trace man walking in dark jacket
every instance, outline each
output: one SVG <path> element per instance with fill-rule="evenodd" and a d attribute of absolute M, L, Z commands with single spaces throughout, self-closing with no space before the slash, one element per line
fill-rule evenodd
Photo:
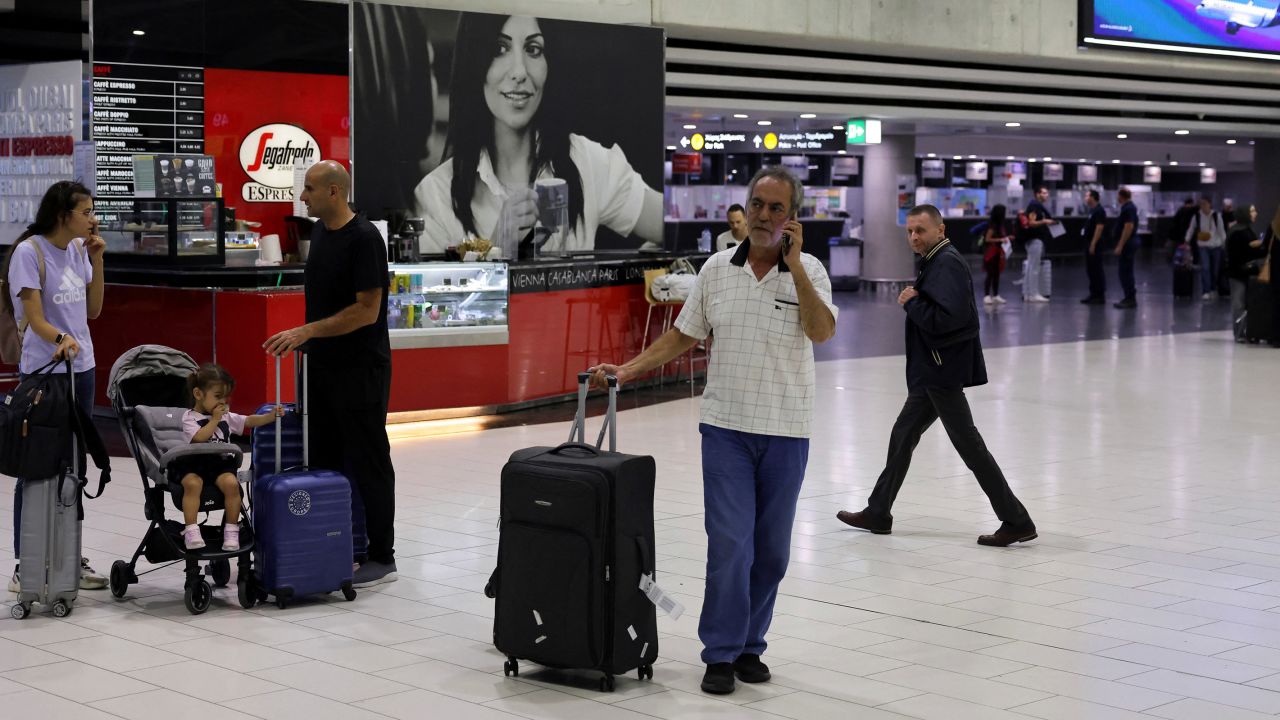
<path fill-rule="evenodd" d="M 901 487 L 920 437 L 939 418 L 951 441 L 980 484 L 1002 524 L 994 534 L 979 536 L 978 544 L 1003 547 L 1037 538 L 1036 528 L 1024 506 L 1018 501 L 975 426 L 963 388 L 987 383 L 985 364 L 979 338 L 979 322 L 969 264 L 945 237 L 945 227 L 937 207 L 922 204 L 910 210 L 907 220 L 908 240 L 914 253 L 921 256 L 916 284 L 902 291 L 899 301 L 906 313 L 906 373 L 909 395 L 891 433 L 887 464 L 862 512 L 839 511 L 838 518 L 846 524 L 878 534 L 890 534 L 892 526 L 891 507 Z"/>

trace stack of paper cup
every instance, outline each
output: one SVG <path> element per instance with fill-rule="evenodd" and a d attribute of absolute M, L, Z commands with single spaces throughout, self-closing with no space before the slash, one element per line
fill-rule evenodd
<path fill-rule="evenodd" d="M 282 252 L 280 238 L 278 234 L 270 234 L 260 238 L 259 243 L 259 262 L 266 264 L 279 264 L 282 260 Z"/>

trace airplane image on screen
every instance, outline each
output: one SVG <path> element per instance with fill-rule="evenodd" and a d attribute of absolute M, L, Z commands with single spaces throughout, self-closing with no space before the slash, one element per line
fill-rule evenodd
<path fill-rule="evenodd" d="M 1277 16 L 1280 9 L 1280 0 L 1201 0 L 1196 7 L 1197 14 L 1207 18 L 1225 21 L 1225 28 L 1228 34 L 1235 35 L 1243 28 L 1260 29 L 1280 24 L 1280 20 Z"/>

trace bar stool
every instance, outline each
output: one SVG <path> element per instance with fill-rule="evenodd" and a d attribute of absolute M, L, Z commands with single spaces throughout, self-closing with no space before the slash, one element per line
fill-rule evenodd
<path fill-rule="evenodd" d="M 642 342 L 641 353 L 646 349 L 653 315 L 655 308 L 664 313 L 659 336 L 666 333 L 673 325 L 675 310 L 683 306 L 684 301 L 658 301 L 652 293 L 652 286 L 655 279 L 669 273 L 666 268 L 644 270 L 645 296 L 648 307 Z M 709 349 L 710 337 L 691 348 L 688 354 L 691 394 L 691 398 L 695 393 L 694 364 L 700 360 L 709 364 Z M 659 368 L 659 382 L 664 385 L 666 364 Z M 702 349 L 702 358 L 695 358 L 694 354 L 697 349 Z M 677 365 L 677 381 L 679 374 L 679 369 Z M 680 362 L 679 357 L 674 362 Z"/>

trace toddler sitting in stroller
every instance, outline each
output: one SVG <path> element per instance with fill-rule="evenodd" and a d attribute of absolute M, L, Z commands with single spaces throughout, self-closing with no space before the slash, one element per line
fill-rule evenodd
<path fill-rule="evenodd" d="M 183 415 L 183 429 L 190 443 L 229 442 L 231 435 L 243 435 L 247 430 L 269 424 L 283 414 L 283 406 L 276 406 L 275 411 L 249 416 L 231 413 L 228 408 L 235 381 L 227 371 L 217 364 L 206 363 L 188 377 L 187 385 L 191 407 Z M 216 477 L 216 485 L 225 497 L 225 508 L 222 550 L 229 551 L 239 550 L 239 521 L 241 497 L 238 478 L 233 472 L 223 472 Z M 206 546 L 195 520 L 199 510 L 202 490 L 205 480 L 199 473 L 188 473 L 182 478 L 184 526 L 183 539 L 186 550 L 196 550 Z"/>

